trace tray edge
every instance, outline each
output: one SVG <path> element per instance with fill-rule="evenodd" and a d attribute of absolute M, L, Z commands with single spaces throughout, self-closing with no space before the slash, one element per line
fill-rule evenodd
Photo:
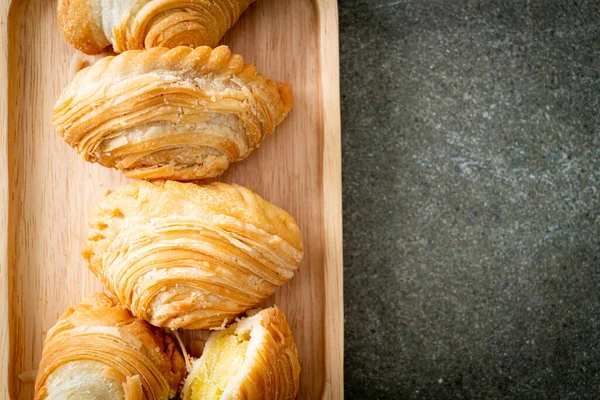
<path fill-rule="evenodd" d="M 343 255 L 342 222 L 342 185 L 341 162 L 341 128 L 339 70 L 339 36 L 337 0 L 317 0 L 320 34 L 321 71 L 324 125 L 323 158 L 323 190 L 325 245 L 325 291 L 326 295 L 325 306 L 325 385 L 321 399 L 344 399 L 344 371 L 343 360 L 344 356 Z"/>
<path fill-rule="evenodd" d="M 0 343 L 0 358 L 2 362 L 0 373 L 0 394 L 2 398 L 9 399 L 9 367 L 8 363 L 9 355 L 9 336 L 8 267 L 8 145 L 8 86 L 6 83 L 0 94 L 0 150 L 3 154 L 0 158 L 0 244 L 0 290 L 2 299 L 0 301 Z M 0 80 L 8 83 L 8 17 L 11 0 L 0 0 Z"/>

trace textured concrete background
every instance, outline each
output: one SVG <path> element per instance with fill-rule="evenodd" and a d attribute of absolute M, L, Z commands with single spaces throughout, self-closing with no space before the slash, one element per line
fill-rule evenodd
<path fill-rule="evenodd" d="M 339 0 L 343 135 L 345 290 L 345 386 L 347 399 L 544 398 L 579 399 L 600 397 L 600 1 L 547 0 L 431 1 Z"/>

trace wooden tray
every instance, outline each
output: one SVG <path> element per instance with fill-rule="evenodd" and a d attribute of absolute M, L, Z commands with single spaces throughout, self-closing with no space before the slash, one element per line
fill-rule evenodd
<path fill-rule="evenodd" d="M 51 111 L 60 92 L 67 83 L 74 50 L 64 41 L 57 27 L 55 0 L 0 0 L 0 71 L 4 89 L 0 95 L 0 181 L 2 189 L 0 200 L 0 292 L 0 356 L 2 360 L 0 395 L 6 399 L 31 399 L 35 374 L 46 332 L 63 310 L 78 303 L 85 295 L 102 290 L 100 283 L 84 265 L 80 252 L 90 207 L 107 191 L 127 181 L 118 172 L 85 162 L 56 135 L 51 120 Z M 290 212 L 301 227 L 305 241 L 305 258 L 295 278 L 275 294 L 274 299 L 288 317 L 298 345 L 302 367 L 300 399 L 343 399 L 343 332 L 340 137 L 337 2 L 333 0 L 257 0 L 223 41 L 242 54 L 266 75 L 292 84 L 295 105 L 287 120 L 246 160 L 231 167 L 222 180 L 243 184 Z"/>

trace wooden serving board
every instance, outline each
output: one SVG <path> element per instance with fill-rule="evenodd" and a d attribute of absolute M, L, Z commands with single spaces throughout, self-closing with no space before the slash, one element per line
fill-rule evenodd
<path fill-rule="evenodd" d="M 98 279 L 86 268 L 80 253 L 89 210 L 107 191 L 127 182 L 118 172 L 85 162 L 56 135 L 51 120 L 52 109 L 61 91 L 68 83 L 70 65 L 75 52 L 62 37 L 56 24 L 56 0 L 0 0 L 0 68 L 2 88 L 0 95 L 0 285 L 0 355 L 2 362 L 0 397 L 7 399 L 32 399 L 33 382 L 45 334 L 65 309 L 78 303 L 84 296 L 102 289 Z M 343 399 L 343 335 L 341 182 L 337 2 L 333 0 L 257 0 L 223 41 L 270 78 L 291 82 L 294 95 L 294 108 L 286 120 L 248 159 L 232 166 L 221 180 L 244 185 L 293 214 L 304 235 L 305 257 L 294 279 L 275 294 L 273 301 L 281 307 L 291 324 L 298 345 L 302 369 L 300 399 Z"/>

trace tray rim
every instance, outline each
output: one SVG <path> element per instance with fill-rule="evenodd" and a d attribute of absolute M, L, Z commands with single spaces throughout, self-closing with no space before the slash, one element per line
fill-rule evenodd
<path fill-rule="evenodd" d="M 321 58 L 321 83 L 323 102 L 324 133 L 322 162 L 325 245 L 325 332 L 325 384 L 322 399 L 344 399 L 344 359 L 343 252 L 342 225 L 342 182 L 341 159 L 341 125 L 339 71 L 339 41 L 338 8 L 337 0 L 315 0 L 318 10 Z"/>
<path fill-rule="evenodd" d="M 325 377 L 321 399 L 344 399 L 343 382 L 344 335 L 343 316 L 343 273 L 341 135 L 339 73 L 338 0 L 313 0 L 316 6 L 319 30 L 319 48 L 321 60 L 321 89 L 323 101 L 323 131 L 322 175 L 324 215 L 323 227 L 324 231 L 325 258 L 324 262 L 325 312 L 324 337 L 325 349 Z M 5 85 L 0 93 L 0 185 L 0 296 L 0 357 L 2 364 L 0 371 L 0 395 L 6 399 L 10 399 L 9 386 L 9 349 L 10 345 L 9 328 L 8 247 L 8 199 L 9 195 L 8 166 L 8 85 Z M 8 21 L 12 0 L 0 0 L 0 79 L 8 83 Z"/>
<path fill-rule="evenodd" d="M 7 145 L 8 137 L 8 85 L 4 85 L 0 94 L 0 150 L 3 154 L 0 158 L 0 200 L 0 290 L 2 297 L 0 304 L 0 338 L 0 358 L 2 362 L 0 373 L 0 393 L 4 399 L 10 399 L 8 386 L 9 372 L 9 341 L 8 264 L 8 149 Z M 8 17 L 11 0 L 0 0 L 0 79 L 8 83 Z"/>

